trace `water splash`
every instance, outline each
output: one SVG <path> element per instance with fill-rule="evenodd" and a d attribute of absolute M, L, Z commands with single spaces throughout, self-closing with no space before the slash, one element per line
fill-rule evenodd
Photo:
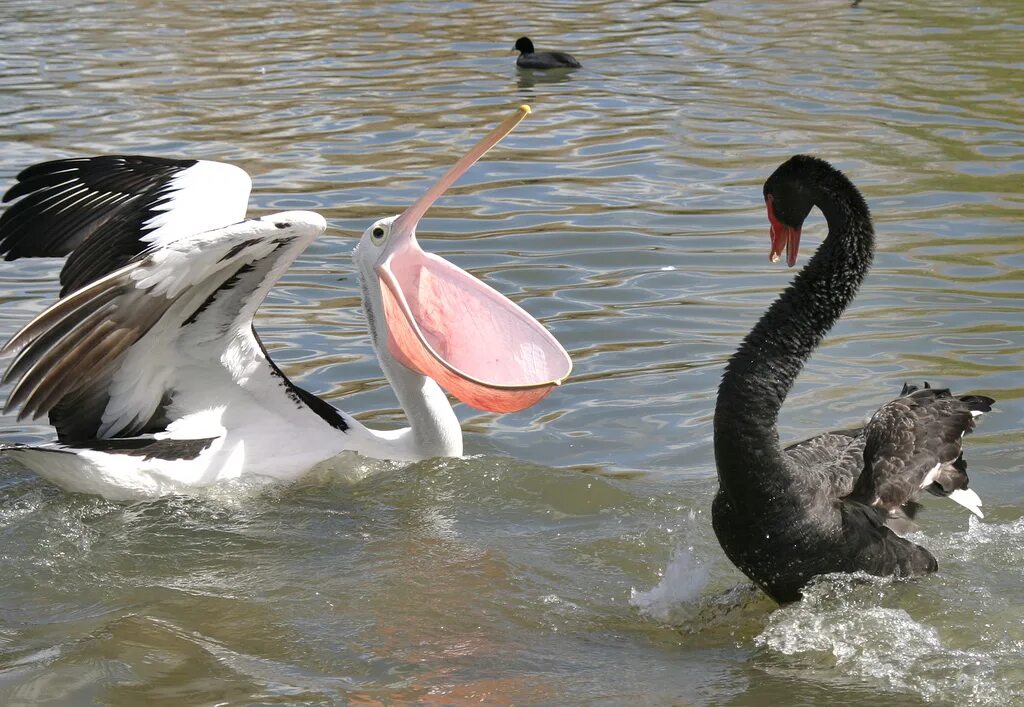
<path fill-rule="evenodd" d="M 842 682 L 851 676 L 876 681 L 889 690 L 913 693 L 927 700 L 989 705 L 1010 704 L 1024 697 L 1024 689 L 1010 684 L 1004 677 L 1013 669 L 1019 647 L 1012 641 L 995 650 L 958 649 L 953 646 L 954 638 L 943 635 L 937 627 L 917 619 L 905 608 L 885 605 L 899 598 L 898 581 L 858 575 L 832 575 L 820 578 L 804 591 L 804 600 L 779 609 L 771 614 L 762 633 L 755 638 L 755 644 L 769 651 L 788 656 L 787 664 L 795 671 L 814 669 L 821 679 Z"/>
<path fill-rule="evenodd" d="M 646 591 L 640 591 L 631 587 L 629 602 L 645 616 L 663 622 L 672 622 L 686 605 L 694 605 L 708 584 L 710 577 L 709 569 L 697 559 L 692 546 L 676 548 L 657 585 Z"/>

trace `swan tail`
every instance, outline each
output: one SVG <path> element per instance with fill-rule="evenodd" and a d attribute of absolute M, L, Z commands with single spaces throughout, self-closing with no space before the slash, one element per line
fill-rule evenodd
<path fill-rule="evenodd" d="M 981 509 L 982 501 L 976 492 L 968 488 L 969 481 L 966 462 L 961 451 L 954 463 L 942 465 L 932 482 L 926 489 L 931 494 L 948 498 L 966 508 L 979 518 L 985 518 Z"/>

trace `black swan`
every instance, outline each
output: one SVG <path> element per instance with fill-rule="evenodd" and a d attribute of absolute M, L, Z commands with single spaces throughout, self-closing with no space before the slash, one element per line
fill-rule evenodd
<path fill-rule="evenodd" d="M 563 52 L 535 52 L 533 42 L 525 36 L 518 39 L 515 44 L 513 50 L 521 52 L 516 63 L 520 68 L 541 70 L 563 68 L 581 68 L 581 64 L 572 56 Z"/>
<path fill-rule="evenodd" d="M 905 387 L 898 398 L 882 406 L 862 428 L 827 433 L 782 449 L 776 426 L 779 410 L 806 360 L 853 299 L 873 259 L 874 233 L 869 210 L 861 194 L 845 175 L 821 159 L 800 154 L 783 163 L 764 184 L 764 196 L 771 227 L 771 258 L 774 263 L 785 249 L 789 266 L 796 262 L 802 224 L 814 205 L 825 215 L 829 232 L 816 254 L 756 324 L 728 363 L 720 385 L 714 421 L 714 444 L 720 488 L 713 502 L 713 528 L 729 559 L 778 603 L 799 600 L 802 588 L 815 576 L 836 572 L 905 577 L 935 572 L 938 563 L 928 550 L 897 535 L 912 525 L 917 495 L 923 490 L 958 501 L 980 516 L 980 499 L 970 490 L 961 448 L 962 436 L 974 429 L 974 417 L 990 410 L 994 399 L 982 396 L 954 396 L 946 389 Z"/>

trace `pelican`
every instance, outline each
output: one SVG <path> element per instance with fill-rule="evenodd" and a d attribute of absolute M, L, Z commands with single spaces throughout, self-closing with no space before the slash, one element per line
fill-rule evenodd
<path fill-rule="evenodd" d="M 135 499 L 190 492 L 231 478 L 291 480 L 346 453 L 401 462 L 463 454 L 462 430 L 442 386 L 458 399 L 481 410 L 511 413 L 536 403 L 569 375 L 571 360 L 552 335 L 523 309 L 458 267 L 419 248 L 415 228 L 433 202 L 531 111 L 523 105 L 481 140 L 401 215 L 378 219 L 364 231 L 354 251 L 368 329 L 380 365 L 407 417 L 408 428 L 376 431 L 289 380 L 269 356 L 253 326 L 253 316 L 275 282 L 328 224 L 320 214 L 296 210 L 246 219 L 251 179 L 242 169 L 225 163 L 140 156 L 106 156 L 45 162 L 23 170 L 2 201 L 16 201 L 0 216 L 0 252 L 8 258 L 65 256 L 59 299 L 14 335 L 1 352 L 14 355 L 3 381 L 15 381 L 4 411 L 18 410 L 18 419 L 48 417 L 57 434 L 52 444 L 6 446 L 5 454 L 69 491 L 99 494 L 112 499 Z"/>

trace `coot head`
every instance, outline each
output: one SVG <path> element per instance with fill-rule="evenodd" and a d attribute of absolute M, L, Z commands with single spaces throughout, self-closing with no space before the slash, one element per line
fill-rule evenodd
<path fill-rule="evenodd" d="M 535 52 L 533 42 L 527 37 L 523 36 L 516 41 L 513 49 L 525 54 L 530 54 Z"/>

